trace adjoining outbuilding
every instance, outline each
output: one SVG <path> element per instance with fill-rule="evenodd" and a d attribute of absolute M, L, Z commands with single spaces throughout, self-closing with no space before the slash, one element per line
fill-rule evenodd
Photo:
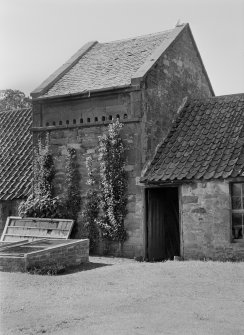
<path fill-rule="evenodd" d="M 154 156 L 140 181 L 145 184 L 145 195 L 146 217 L 145 221 L 146 239 L 146 256 L 151 260 L 170 258 L 174 256 L 181 256 L 185 259 L 244 259 L 244 94 L 222 96 L 196 100 L 185 100 L 167 137 L 158 147 Z"/>
<path fill-rule="evenodd" d="M 32 125 L 32 108 L 26 108 L 24 109 L 9 110 L 0 113 L 0 193 L 0 236 L 4 228 L 8 216 L 14 216 L 18 215 L 18 206 L 20 202 L 27 198 L 31 191 L 32 185 L 32 171 L 33 155 L 32 134 L 30 130 Z"/>

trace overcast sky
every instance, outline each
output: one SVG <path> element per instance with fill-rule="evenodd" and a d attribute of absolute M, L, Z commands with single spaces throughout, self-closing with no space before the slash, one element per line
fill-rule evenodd
<path fill-rule="evenodd" d="M 91 40 L 102 42 L 137 36 L 161 31 L 173 28 L 179 19 L 181 23 L 189 23 L 216 95 L 239 93 L 244 93 L 244 0 L 0 0 L 1 7 L 0 16 L 0 40 L 1 44 L 0 63 L 0 89 L 12 88 L 22 90 L 28 95 L 45 79 L 77 51 L 82 45 Z"/>

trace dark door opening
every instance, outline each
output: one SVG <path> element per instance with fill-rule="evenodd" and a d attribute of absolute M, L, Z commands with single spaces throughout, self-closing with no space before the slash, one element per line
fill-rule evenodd
<path fill-rule="evenodd" d="M 159 261 L 168 259 L 172 259 L 176 256 L 180 256 L 180 244 L 179 221 L 179 212 L 178 187 L 169 187 L 167 188 L 154 188 L 146 190 L 147 211 L 146 238 L 146 253 L 149 261 Z"/>

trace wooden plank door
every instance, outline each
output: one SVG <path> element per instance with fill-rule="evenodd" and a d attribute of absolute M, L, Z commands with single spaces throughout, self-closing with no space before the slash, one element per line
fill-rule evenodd
<path fill-rule="evenodd" d="M 148 243 L 147 245 L 148 249 L 148 257 L 149 261 L 154 261 L 163 260 L 165 257 L 164 238 L 165 240 L 164 217 L 164 210 L 160 194 L 157 190 L 151 189 L 153 190 L 148 190 L 148 217 L 147 221 Z"/>

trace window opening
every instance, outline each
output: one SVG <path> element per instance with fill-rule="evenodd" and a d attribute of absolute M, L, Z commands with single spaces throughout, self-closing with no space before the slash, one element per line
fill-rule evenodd
<path fill-rule="evenodd" d="M 66 120 L 66 124 L 68 125 L 69 124 L 69 120 Z"/>
<path fill-rule="evenodd" d="M 243 239 L 244 237 L 244 183 L 234 183 L 232 184 L 231 185 L 231 190 L 232 210 L 232 237 L 235 239 Z"/>
<path fill-rule="evenodd" d="M 87 118 L 87 122 L 89 123 L 90 122 L 90 118 Z"/>
<path fill-rule="evenodd" d="M 83 118 L 81 118 L 80 121 L 80 123 L 83 123 Z"/>
<path fill-rule="evenodd" d="M 76 119 L 73 119 L 73 124 L 76 124 Z"/>
<path fill-rule="evenodd" d="M 52 124 L 53 124 L 54 127 L 56 124 L 56 122 L 54 120 Z"/>
<path fill-rule="evenodd" d="M 62 125 L 62 121 L 59 121 L 59 125 Z"/>
<path fill-rule="evenodd" d="M 102 121 L 105 121 L 106 120 L 105 116 L 102 116 Z"/>

